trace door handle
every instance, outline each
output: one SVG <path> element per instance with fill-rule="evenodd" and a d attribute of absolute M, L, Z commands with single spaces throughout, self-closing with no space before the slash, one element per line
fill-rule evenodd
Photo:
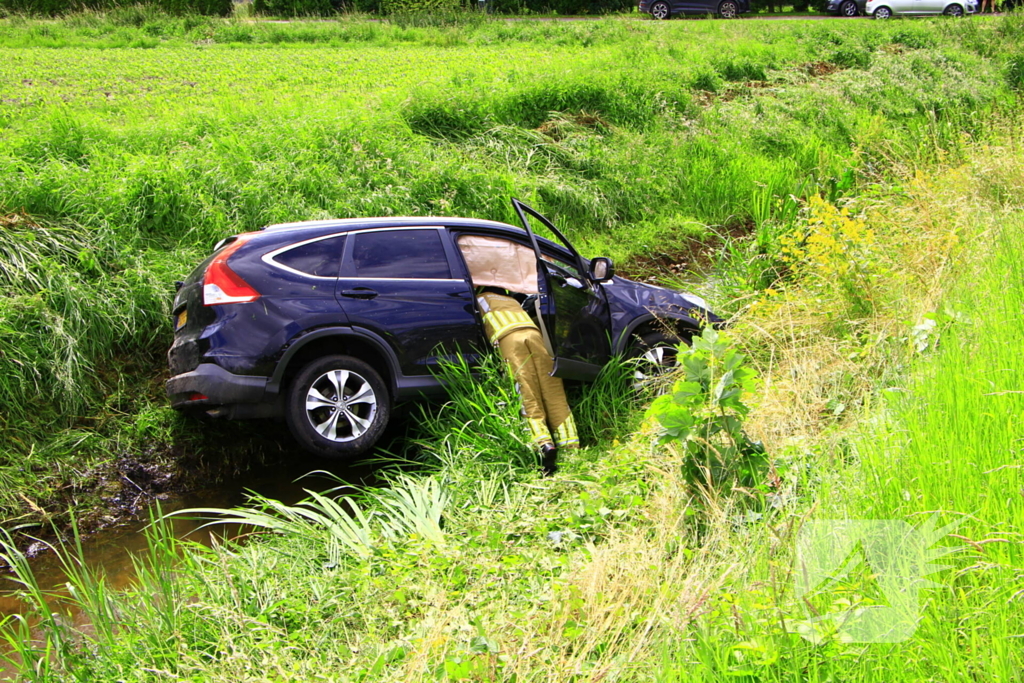
<path fill-rule="evenodd" d="M 341 290 L 340 295 L 346 297 L 360 299 L 372 299 L 378 295 L 377 291 L 367 288 L 357 288 L 351 289 Z"/>

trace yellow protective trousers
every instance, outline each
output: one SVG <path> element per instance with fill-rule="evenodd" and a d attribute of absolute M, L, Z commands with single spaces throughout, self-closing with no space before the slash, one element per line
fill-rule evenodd
<path fill-rule="evenodd" d="M 553 361 L 543 342 L 539 329 L 513 298 L 485 292 L 477 300 L 483 313 L 485 330 L 490 340 L 497 345 L 518 384 L 524 412 L 533 442 L 537 447 L 552 443 L 561 448 L 573 448 L 579 445 L 578 435 L 561 379 L 552 377 Z"/>

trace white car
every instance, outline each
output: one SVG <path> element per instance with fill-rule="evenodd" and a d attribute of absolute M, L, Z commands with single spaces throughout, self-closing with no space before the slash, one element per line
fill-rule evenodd
<path fill-rule="evenodd" d="M 940 14 L 957 17 L 975 13 L 977 9 L 977 0 L 868 0 L 865 7 L 865 13 L 872 16 L 876 19 L 886 19 L 895 15 L 936 15 Z"/>

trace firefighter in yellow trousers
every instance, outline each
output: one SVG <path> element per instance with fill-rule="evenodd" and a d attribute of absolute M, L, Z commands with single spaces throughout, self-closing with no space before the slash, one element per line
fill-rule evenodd
<path fill-rule="evenodd" d="M 533 443 L 541 450 L 543 469 L 547 475 L 557 471 L 557 449 L 577 448 L 579 444 L 576 428 L 566 397 L 562 380 L 551 376 L 553 360 L 544 343 L 540 330 L 515 298 L 498 293 L 492 288 L 478 290 L 477 302 L 483 317 L 485 332 L 490 342 L 498 347 L 518 384 L 524 413 L 529 426 Z"/>

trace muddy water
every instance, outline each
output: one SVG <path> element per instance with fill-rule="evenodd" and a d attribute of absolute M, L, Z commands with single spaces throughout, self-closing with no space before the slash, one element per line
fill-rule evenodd
<path fill-rule="evenodd" d="M 303 457 L 290 462 L 264 468 L 222 485 L 163 500 L 159 504 L 164 513 L 195 507 L 231 508 L 245 503 L 249 491 L 293 505 L 307 496 L 304 490 L 323 491 L 340 485 L 337 480 L 328 476 L 310 473 L 319 470 L 331 473 L 345 482 L 356 486 L 374 483 L 374 467 L 364 464 L 335 463 Z M 130 584 L 134 577 L 132 555 L 146 549 L 145 525 L 149 515 L 143 514 L 142 520 L 128 525 L 95 533 L 82 539 L 85 561 L 89 567 L 102 570 L 110 586 L 120 589 Z M 58 559 L 52 552 L 46 551 L 30 562 L 39 585 L 44 590 L 60 594 L 67 580 Z M 18 585 L 10 581 L 11 575 L 0 575 L 0 621 L 7 616 L 25 613 L 26 605 L 13 594 Z M 174 536 L 206 544 L 210 543 L 210 529 L 199 529 L 203 522 L 175 516 L 172 520 Z M 0 663 L 0 680 L 4 680 L 4 669 Z"/>

